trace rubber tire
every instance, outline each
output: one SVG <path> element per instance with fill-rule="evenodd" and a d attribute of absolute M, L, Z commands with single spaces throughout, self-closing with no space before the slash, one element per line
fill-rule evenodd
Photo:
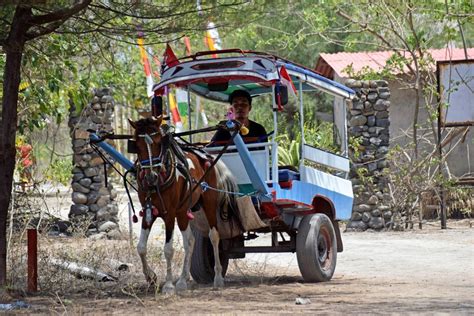
<path fill-rule="evenodd" d="M 195 238 L 195 244 L 193 254 L 191 260 L 191 267 L 190 271 L 193 278 L 197 283 L 202 284 L 206 284 L 213 283 L 215 274 L 214 269 L 214 255 L 212 245 L 210 239 L 204 236 L 197 230 L 192 230 Z M 229 260 L 222 250 L 220 246 L 220 260 L 222 267 L 222 276 L 225 277 L 227 271 Z"/>
<path fill-rule="evenodd" d="M 332 277 L 335 270 L 337 259 L 337 242 L 334 228 L 330 219 L 324 214 L 312 214 L 304 216 L 299 226 L 296 243 L 296 249 L 298 265 L 303 278 L 307 282 L 322 282 L 329 281 Z"/>

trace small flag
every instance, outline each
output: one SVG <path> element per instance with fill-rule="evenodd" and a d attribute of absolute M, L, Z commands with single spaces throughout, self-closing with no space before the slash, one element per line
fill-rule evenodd
<path fill-rule="evenodd" d="M 181 119 L 174 95 L 171 93 L 168 94 L 169 100 L 170 110 L 172 117 L 174 125 L 175 124 L 177 133 L 178 132 L 182 132 L 183 130 L 183 124 L 181 120 Z"/>
<path fill-rule="evenodd" d="M 189 56 L 192 54 L 191 51 L 191 45 L 189 37 L 185 36 L 183 40 L 184 40 L 185 45 L 186 49 L 186 55 Z"/>
<path fill-rule="evenodd" d="M 287 87 L 289 92 L 291 92 L 294 97 L 296 97 L 297 93 L 297 90 L 292 80 L 285 67 L 283 66 L 281 66 L 280 71 L 280 79 L 282 84 Z"/>
<path fill-rule="evenodd" d="M 206 127 L 208 126 L 208 119 L 206 114 L 204 110 L 205 109 L 201 109 L 200 111 L 202 122 L 203 120 L 203 126 Z"/>
<path fill-rule="evenodd" d="M 163 56 L 163 60 L 162 64 L 166 65 L 167 67 L 171 67 L 175 66 L 179 64 L 179 62 L 170 45 L 168 44 L 167 43 L 165 52 Z"/>
<path fill-rule="evenodd" d="M 208 47 L 210 51 L 218 50 L 222 50 L 221 42 L 217 29 L 216 27 L 215 29 L 215 25 L 213 22 L 209 22 L 207 26 L 208 29 L 207 29 L 205 37 L 205 42 Z M 215 57 L 213 58 L 217 58 L 217 54 L 215 54 L 211 56 Z"/>
<path fill-rule="evenodd" d="M 147 93 L 148 97 L 152 97 L 154 94 L 152 89 L 153 87 L 154 82 L 151 73 L 151 69 L 149 61 L 147 55 L 147 53 L 144 47 L 144 39 L 140 36 L 137 40 L 137 42 L 139 47 L 141 60 L 144 67 L 145 74 L 147 83 Z"/>
<path fill-rule="evenodd" d="M 188 109 L 188 94 L 186 90 L 178 89 L 176 89 L 176 95 L 177 105 L 181 116 L 186 116 Z"/>

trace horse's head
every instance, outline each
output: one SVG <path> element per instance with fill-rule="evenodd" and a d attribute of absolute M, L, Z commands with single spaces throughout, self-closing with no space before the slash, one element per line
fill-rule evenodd
<path fill-rule="evenodd" d="M 147 175 L 147 180 L 149 185 L 156 183 L 158 174 L 163 170 L 163 148 L 162 143 L 165 136 L 165 131 L 162 126 L 162 116 L 157 117 L 159 118 L 151 117 L 134 121 L 129 120 L 130 124 L 135 130 L 134 136 L 136 143 L 139 167 L 144 170 L 148 170 Z"/>

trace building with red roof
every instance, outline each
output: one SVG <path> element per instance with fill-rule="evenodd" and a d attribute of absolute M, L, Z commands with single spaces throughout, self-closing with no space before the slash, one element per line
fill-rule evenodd
<path fill-rule="evenodd" d="M 349 77 L 349 73 L 356 74 L 366 71 L 381 73 L 394 53 L 393 51 L 375 51 L 373 52 L 354 52 L 324 53 L 320 54 L 315 67 L 316 71 L 327 78 L 342 82 Z M 390 99 L 390 132 L 391 144 L 404 144 L 409 143 L 413 122 L 416 100 L 415 91 L 407 86 L 410 80 L 408 69 L 392 73 L 397 79 L 380 77 L 388 82 L 391 94 Z M 453 175 L 460 176 L 474 174 L 474 128 L 470 126 L 470 130 L 456 149 L 451 152 L 448 158 L 448 166 Z M 427 51 L 433 59 L 433 72 L 436 72 L 436 62 L 443 62 L 470 60 L 474 66 L 474 48 L 445 48 L 443 49 L 431 49 Z M 422 124 L 428 121 L 428 113 L 423 95 L 420 99 L 421 105 L 418 122 Z M 432 129 L 428 127 L 417 134 L 427 136 L 432 133 Z M 474 93 L 470 101 L 474 107 Z M 474 81 L 474 76 L 469 77 Z"/>

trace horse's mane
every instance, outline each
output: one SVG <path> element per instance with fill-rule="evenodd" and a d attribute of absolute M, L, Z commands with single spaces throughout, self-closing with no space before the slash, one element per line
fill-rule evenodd
<path fill-rule="evenodd" d="M 137 133 L 141 133 L 146 131 L 147 127 L 148 128 L 157 126 L 157 120 L 150 117 L 146 118 L 143 118 L 135 122 L 136 130 Z"/>

